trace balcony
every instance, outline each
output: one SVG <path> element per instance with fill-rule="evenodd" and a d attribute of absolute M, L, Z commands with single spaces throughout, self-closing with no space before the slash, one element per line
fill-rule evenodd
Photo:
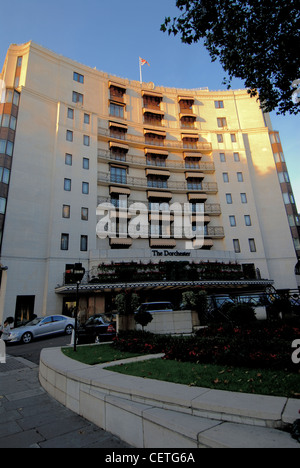
<path fill-rule="evenodd" d="M 113 175 L 113 177 L 108 173 L 98 172 L 98 184 L 112 185 L 110 184 L 125 185 L 131 187 L 137 190 L 144 190 L 148 188 L 148 182 L 146 177 L 142 178 L 119 175 Z M 188 188 L 187 182 L 167 181 L 167 187 L 163 187 L 162 189 L 167 189 L 176 192 L 182 192 L 182 193 L 194 191 L 209 193 L 218 193 L 218 188 L 217 183 L 211 182 L 203 182 L 201 185 L 201 189 L 198 188 L 198 184 L 194 187 Z"/>
<path fill-rule="evenodd" d="M 190 148 L 190 152 L 194 151 L 201 152 L 204 154 L 212 154 L 212 144 L 208 142 L 200 141 L 195 141 L 192 146 L 192 148 L 183 141 L 173 140 L 168 139 L 164 138 L 164 140 L 157 142 L 150 139 L 146 143 L 144 135 L 135 135 L 127 133 L 125 136 L 125 141 L 132 144 L 133 146 L 137 146 L 145 148 L 149 146 L 154 147 L 162 147 L 171 149 L 175 151 L 181 151 Z M 98 139 L 101 140 L 105 139 L 107 142 L 111 137 L 109 129 L 98 126 Z M 155 133 L 155 130 L 152 132 Z"/>

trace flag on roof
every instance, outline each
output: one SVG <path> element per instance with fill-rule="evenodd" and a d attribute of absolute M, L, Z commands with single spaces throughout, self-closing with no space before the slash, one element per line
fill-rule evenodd
<path fill-rule="evenodd" d="M 146 64 L 149 66 L 151 65 L 144 59 L 143 60 L 140 56 L 140 65 L 142 66 Z"/>

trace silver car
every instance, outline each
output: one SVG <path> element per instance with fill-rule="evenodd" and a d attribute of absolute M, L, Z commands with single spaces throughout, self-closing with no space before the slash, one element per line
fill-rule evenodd
<path fill-rule="evenodd" d="M 30 343 L 33 339 L 50 335 L 64 333 L 71 336 L 75 323 L 75 319 L 71 318 L 61 315 L 54 315 L 40 318 L 36 318 L 24 326 L 19 327 L 12 329 L 12 330 L 7 341 L 11 343 L 16 342 L 22 342 L 26 344 Z"/>

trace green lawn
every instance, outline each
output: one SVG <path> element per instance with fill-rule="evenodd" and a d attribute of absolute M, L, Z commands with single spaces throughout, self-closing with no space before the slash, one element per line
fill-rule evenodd
<path fill-rule="evenodd" d="M 277 396 L 282 396 L 290 398 L 300 398 L 300 373 L 293 373 L 286 371 L 275 371 L 263 369 L 255 369 L 241 368 L 208 364 L 197 364 L 193 363 L 159 359 L 152 359 L 147 361 L 117 365 L 109 368 L 108 370 L 139 377 L 166 381 L 193 386 L 247 393 L 252 393 Z M 135 357 L 141 355 L 117 350 L 109 344 L 102 345 L 82 346 L 77 347 L 77 353 L 70 347 L 61 349 L 66 356 L 89 365 L 101 364 L 128 358 Z"/>
<path fill-rule="evenodd" d="M 88 365 L 95 365 L 129 358 L 138 356 L 141 354 L 135 354 L 127 352 L 123 352 L 113 348 L 110 344 L 101 344 L 103 345 L 82 346 L 78 346 L 76 352 L 74 352 L 74 349 L 70 347 L 66 348 L 62 348 L 62 352 L 68 357 Z"/>
<path fill-rule="evenodd" d="M 260 394 L 278 396 L 283 396 L 291 398 L 300 398 L 300 374 L 283 371 L 278 371 L 253 369 L 230 367 L 208 364 L 196 364 L 192 363 L 158 359 L 110 367 L 109 370 L 125 374 L 151 379 L 162 380 L 186 385 L 238 392 Z"/>

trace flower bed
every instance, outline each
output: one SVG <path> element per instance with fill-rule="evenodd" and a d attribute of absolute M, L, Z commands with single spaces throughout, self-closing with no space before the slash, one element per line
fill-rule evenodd
<path fill-rule="evenodd" d="M 187 362 L 258 368 L 281 369 L 287 369 L 293 372 L 299 372 L 299 366 L 293 364 L 291 357 L 292 353 L 291 347 L 293 340 L 300 336 L 300 328 L 293 326 L 286 325 L 261 327 L 256 325 L 252 327 L 209 327 L 198 332 L 196 336 L 188 337 L 172 337 L 140 332 L 121 332 L 114 341 L 114 346 L 123 351 L 146 353 L 164 353 L 166 360 L 175 360 Z"/>

